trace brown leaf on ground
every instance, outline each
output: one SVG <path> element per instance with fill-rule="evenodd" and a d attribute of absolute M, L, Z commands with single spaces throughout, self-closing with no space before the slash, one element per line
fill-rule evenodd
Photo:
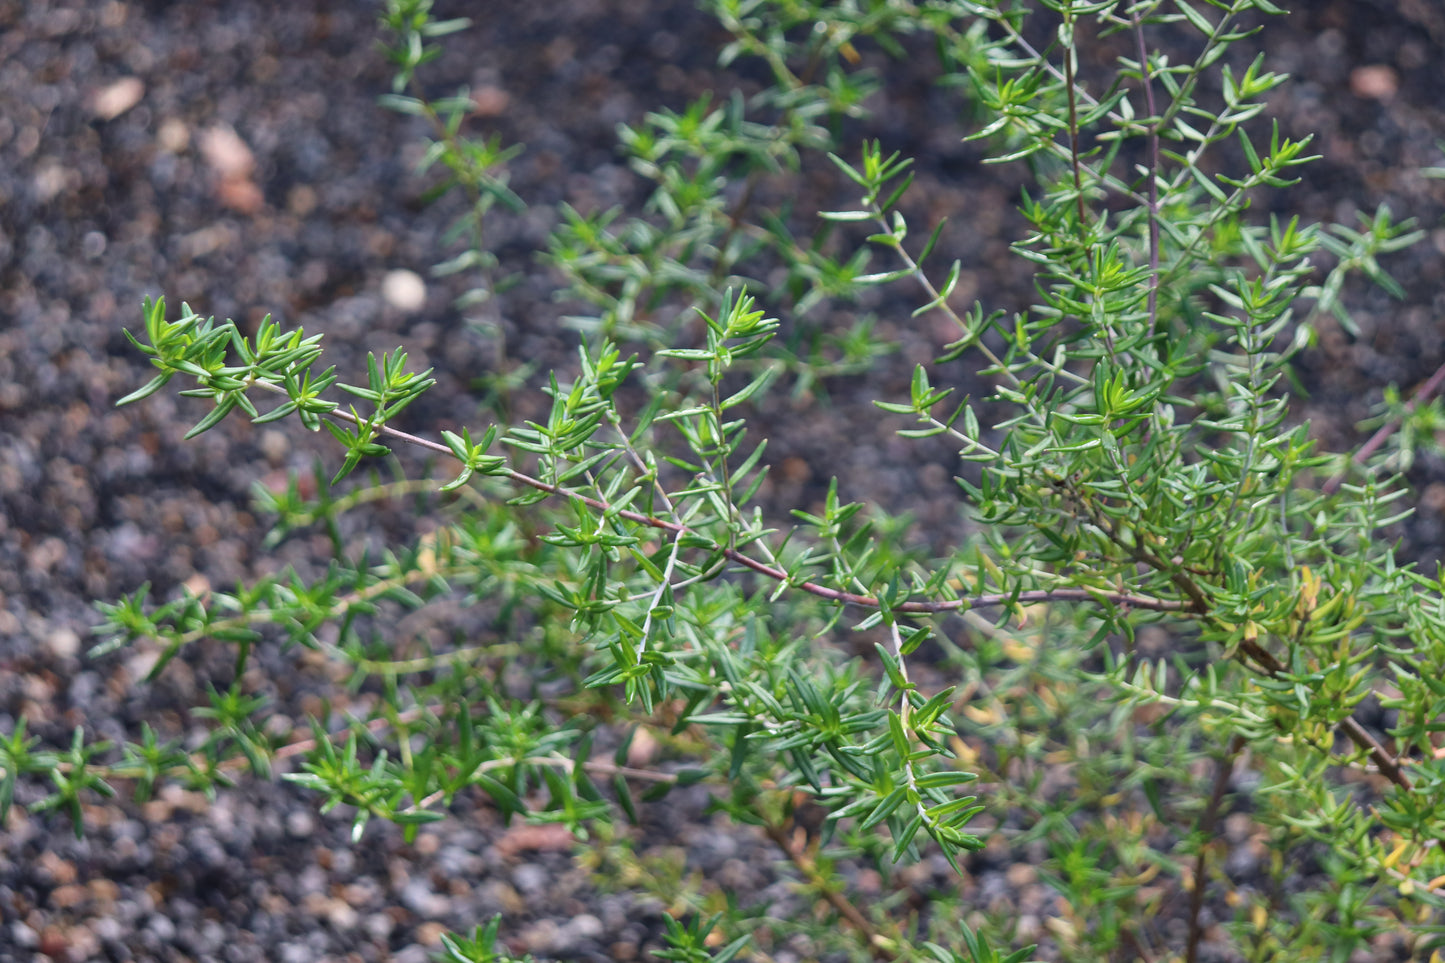
<path fill-rule="evenodd" d="M 565 851 L 571 849 L 577 840 L 564 825 L 553 823 L 539 825 L 527 824 L 518 824 L 510 828 L 495 845 L 498 852 L 506 858 L 510 858 L 523 851 Z"/>

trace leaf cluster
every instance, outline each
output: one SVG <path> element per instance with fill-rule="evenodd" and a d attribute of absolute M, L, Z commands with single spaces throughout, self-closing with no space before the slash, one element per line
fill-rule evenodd
<path fill-rule="evenodd" d="M 724 962 L 787 939 L 877 959 L 1022 963 L 1039 946 L 1063 959 L 1107 959 L 1180 940 L 1166 918 L 1187 905 L 1180 959 L 1198 959 L 1206 900 L 1235 911 L 1228 933 L 1245 958 L 1340 959 L 1388 931 L 1430 950 L 1445 874 L 1440 722 L 1445 706 L 1445 608 L 1441 580 L 1396 563 L 1387 533 L 1407 513 L 1398 473 L 1439 412 L 1391 398 L 1381 423 L 1407 425 L 1395 448 L 1324 454 L 1290 407 L 1291 366 L 1322 324 L 1351 324 L 1342 293 L 1356 271 L 1398 294 L 1379 259 L 1419 237 L 1382 207 L 1351 228 L 1254 213 L 1254 199 L 1292 184 L 1310 144 L 1263 123 L 1267 97 L 1288 78 L 1231 57 L 1278 8 L 1262 0 L 1086 2 L 706 0 L 730 38 L 722 62 L 756 57 L 773 81 L 759 94 L 654 113 L 618 131 L 623 151 L 652 192 L 640 213 L 564 211 L 546 253 L 580 311 L 566 321 L 585 335 L 574 369 L 544 379 L 545 415 L 423 439 L 390 424 L 433 380 L 407 369 L 405 351 L 368 357 L 365 384 L 341 384 L 317 337 L 265 320 L 254 334 L 148 299 L 136 345 L 160 372 L 120 403 L 142 400 L 178 377 L 209 406 L 192 436 L 239 409 L 258 423 L 294 417 L 340 443 L 340 469 L 260 500 L 280 518 L 274 540 L 325 525 L 336 557 L 320 578 L 284 572 L 226 592 L 102 603 L 101 648 L 156 646 L 156 674 L 192 644 L 234 646 L 235 678 L 193 711 L 211 735 L 187 750 L 151 731 L 118 749 L 77 734 L 68 752 L 40 749 L 22 724 L 0 742 L 0 803 L 8 807 L 20 777 L 47 776 L 54 788 L 37 806 L 81 815 L 80 799 L 125 777 L 143 794 L 167 779 L 213 791 L 242 767 L 267 778 L 285 762 L 325 808 L 350 806 L 357 839 L 373 817 L 416 831 L 464 792 L 484 796 L 504 817 L 556 823 L 612 848 L 645 806 L 681 787 L 705 784 L 715 811 L 762 829 L 821 910 L 816 919 L 764 919 L 768 911 L 671 878 L 663 959 Z M 889 353 L 870 317 L 841 330 L 808 320 L 900 288 L 954 332 L 899 396 L 875 401 L 904 439 L 946 440 L 958 454 L 958 495 L 977 534 L 929 559 L 900 520 L 843 498 L 860 484 L 834 478 L 819 506 L 773 518 L 765 447 L 748 426 L 787 375 L 800 397 Z M 924 40 L 937 51 L 940 83 L 965 94 L 979 150 L 1030 172 L 1014 253 L 1035 270 L 1031 304 L 1017 313 L 960 303 L 962 259 L 943 265 L 944 224 L 913 230 L 914 162 L 876 139 L 849 142 L 891 57 L 914 56 Z M 495 291 L 482 223 L 495 204 L 517 209 L 504 169 L 516 150 L 467 133 L 468 94 L 430 100 L 416 78 L 462 21 L 433 21 L 428 0 L 389 0 L 383 19 L 397 78 L 385 105 L 430 122 L 426 160 L 469 205 L 446 242 L 467 244 L 438 271 L 474 273 L 473 304 Z M 270 701 L 242 671 L 258 645 L 315 648 L 346 667 L 353 691 L 374 694 L 366 713 L 332 710 L 295 734 L 269 728 Z M 968 887 L 929 894 L 937 913 L 911 915 L 902 867 L 936 854 L 967 881 L 971 854 L 989 845 L 1038 859 L 1047 930 L 1028 929 L 1017 907 L 972 903 Z M 427 492 L 428 533 L 382 554 L 348 552 L 337 518 L 379 499 Z M 1216 856 L 1230 809 L 1248 811 L 1269 852 L 1268 892 L 1237 887 Z M 492 635 L 441 642 L 395 637 L 404 616 L 444 599 L 485 613 Z M 442 478 L 336 485 L 399 441 L 456 463 Z M 815 170 L 842 177 L 857 202 L 819 213 L 771 202 Z M 449 960 L 507 960 L 496 920 L 443 943 Z M 887 897 L 860 907 L 851 882 L 865 866 L 889 887 Z M 1300 892 L 1285 867 L 1302 855 L 1325 867 L 1321 884 Z M 1109 43 L 1117 58 L 1102 79 L 1081 73 L 1082 54 Z M 1164 34 L 1187 37 L 1182 56 L 1150 48 Z M 638 744 L 660 746 L 655 762 L 633 764 Z M 1361 711 L 1376 703 L 1390 713 L 1383 729 Z"/>

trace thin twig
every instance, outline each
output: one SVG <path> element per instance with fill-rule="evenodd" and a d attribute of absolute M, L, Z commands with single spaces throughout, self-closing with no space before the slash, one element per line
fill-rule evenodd
<path fill-rule="evenodd" d="M 1378 429 L 1371 437 L 1354 455 L 1350 461 L 1354 464 L 1362 464 L 1382 446 L 1399 427 L 1404 417 L 1414 412 L 1418 406 L 1430 400 L 1445 382 L 1445 364 L 1442 364 L 1417 391 L 1405 408 L 1404 415 L 1389 420 Z M 1323 494 L 1332 495 L 1340 488 L 1348 472 L 1348 466 L 1326 482 L 1322 489 Z"/>
<path fill-rule="evenodd" d="M 871 954 L 876 961 L 893 961 L 898 957 L 886 947 L 887 941 L 852 902 L 842 893 L 837 890 L 818 868 L 812 857 L 789 836 L 786 828 L 769 822 L 764 825 L 766 833 L 848 925 L 866 940 Z"/>
<path fill-rule="evenodd" d="M 1353 717 L 1349 715 L 1337 725 L 1340 731 L 1375 762 L 1381 774 L 1403 790 L 1408 791 L 1413 788 L 1413 783 L 1403 771 L 1401 760 L 1392 754 Z M 1246 640 L 1240 647 L 1240 652 L 1257 663 L 1271 677 L 1278 678 L 1285 674 L 1283 664 L 1256 642 Z"/>
<path fill-rule="evenodd" d="M 906 738 L 910 732 L 916 738 L 917 732 L 912 729 L 911 707 L 911 696 L 914 689 L 909 679 L 902 636 L 895 619 L 888 625 L 893 654 L 897 664 L 897 670 L 903 684 L 900 696 L 899 720 Z M 915 804 L 916 811 L 924 826 L 929 826 L 931 831 L 936 824 L 930 820 L 923 794 L 919 789 L 911 751 L 903 756 L 905 782 L 911 795 L 915 796 L 918 800 Z"/>
<path fill-rule="evenodd" d="M 1134 925 L 1126 925 L 1120 928 L 1121 935 L 1126 939 L 1131 946 L 1137 958 L 1145 963 L 1154 963 L 1155 957 L 1151 950 L 1146 946 L 1144 936 L 1135 930 Z"/>
<path fill-rule="evenodd" d="M 1142 21 L 1136 9 L 1132 14 L 1138 51 L 1142 85 L 1148 116 L 1155 119 L 1150 125 L 1147 138 L 1148 218 L 1150 264 L 1150 285 L 1148 299 L 1149 324 L 1152 330 L 1157 324 L 1160 252 L 1160 239 L 1158 217 L 1159 202 L 1157 181 L 1160 164 L 1158 121 Z"/>
<path fill-rule="evenodd" d="M 677 783 L 677 774 L 643 769 L 621 765 L 604 760 L 588 760 L 581 764 L 586 772 L 603 776 L 619 775 L 638 782 Z M 527 764 L 560 768 L 571 774 L 578 765 L 577 761 L 559 754 L 537 757 L 501 758 L 482 761 L 474 771 L 483 773 L 498 769 Z M 360 724 L 372 736 L 378 736 L 387 729 L 417 721 L 425 714 L 438 714 L 448 708 L 440 704 L 428 706 L 414 706 L 397 714 L 394 719 L 377 717 Z M 277 747 L 269 753 L 268 762 L 274 764 L 314 751 L 320 743 L 315 736 L 308 736 Z M 92 767 L 105 778 L 136 778 L 135 767 L 122 762 L 116 765 Z M 242 756 L 233 756 L 219 761 L 214 768 L 220 771 L 235 771 L 246 767 L 250 762 Z M 203 752 L 194 752 L 187 757 L 188 764 L 198 772 L 207 771 L 209 761 Z M 439 791 L 414 804 L 406 811 L 427 810 L 445 795 Z M 353 731 L 352 725 L 326 735 L 326 740 L 332 742 Z M 69 762 L 60 762 L 57 767 L 62 772 L 72 771 L 74 767 Z"/>
<path fill-rule="evenodd" d="M 1085 511 L 1106 536 L 1131 552 L 1138 561 L 1168 575 L 1172 582 L 1192 601 L 1183 604 L 1182 608 L 1203 619 L 1212 620 L 1208 597 L 1199 584 L 1186 573 L 1166 565 L 1161 558 L 1140 546 L 1130 548 L 1123 542 L 1104 516 L 1086 500 L 1081 500 Z M 1402 789 L 1411 790 L 1412 783 L 1401 767 L 1401 763 L 1353 717 L 1349 715 L 1338 724 L 1338 729 L 1360 749 L 1367 753 L 1385 776 Z M 1253 660 L 1266 675 L 1276 679 L 1285 675 L 1284 665 L 1256 641 L 1246 640 L 1239 645 L 1240 661 Z"/>
<path fill-rule="evenodd" d="M 1191 893 L 1185 959 L 1187 963 L 1196 963 L 1198 946 L 1203 932 L 1201 919 L 1204 901 L 1205 879 L 1208 845 L 1215 833 L 1219 818 L 1219 813 L 1236 758 L 1247 742 L 1242 735 L 1234 735 L 1225 753 L 1217 759 L 1213 789 L 1206 807 L 1199 820 L 1200 845 L 1195 859 L 1193 871 L 1193 889 Z"/>
<path fill-rule="evenodd" d="M 943 600 L 914 600 L 895 604 L 892 611 L 908 614 L 925 614 L 1053 601 L 1099 602 L 1153 611 L 1188 612 L 1195 609 L 1193 603 L 1122 592 L 1085 589 L 1050 589 L 1010 593 L 984 594 L 970 598 Z M 690 526 L 626 509 L 615 509 L 607 502 L 542 480 L 512 469 L 505 469 L 499 476 L 526 487 L 575 500 L 595 510 L 676 535 L 694 533 Z M 876 597 L 841 591 L 809 581 L 797 582 L 783 569 L 764 563 L 735 549 L 718 545 L 717 551 L 731 561 L 759 574 L 790 585 L 822 599 L 872 609 L 881 606 Z M 455 454 L 445 445 L 383 424 L 378 430 L 380 434 L 455 459 Z M 365 425 L 365 420 L 347 411 L 335 408 L 329 415 L 359 426 Z"/>
<path fill-rule="evenodd" d="M 1066 11 L 1065 23 L 1069 30 L 1069 43 L 1063 55 L 1069 118 L 1068 117 L 1070 145 L 1071 165 L 1075 189 L 1077 213 L 1081 233 L 1086 233 L 1087 217 L 1083 194 L 1082 178 L 1080 169 L 1079 130 L 1077 115 L 1076 85 L 1074 74 L 1075 51 L 1072 19 Z"/>

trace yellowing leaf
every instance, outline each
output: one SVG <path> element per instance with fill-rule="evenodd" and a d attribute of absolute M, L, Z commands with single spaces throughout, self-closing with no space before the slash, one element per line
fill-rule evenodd
<path fill-rule="evenodd" d="M 1308 616 L 1316 607 L 1321 581 L 1312 571 L 1309 566 L 1303 566 L 1301 570 L 1301 588 L 1297 612 L 1302 617 Z"/>
<path fill-rule="evenodd" d="M 1382 861 L 1382 866 L 1387 869 L 1394 868 L 1400 859 L 1409 848 L 1411 844 L 1408 839 L 1401 839 L 1394 848 Z"/>
<path fill-rule="evenodd" d="M 970 721 L 980 725 L 996 725 L 1000 721 L 997 711 L 991 707 L 987 708 L 971 705 L 964 707 L 963 712 Z"/>
<path fill-rule="evenodd" d="M 1068 920 L 1057 917 L 1050 917 L 1045 922 L 1046 927 L 1057 940 L 1065 946 L 1074 946 L 1077 942 L 1077 929 L 1073 923 Z"/>
<path fill-rule="evenodd" d="M 1024 664 L 1032 662 L 1035 656 L 1035 651 L 1033 647 L 1018 640 L 1011 639 L 1002 646 L 1003 655 L 1017 663 Z"/>

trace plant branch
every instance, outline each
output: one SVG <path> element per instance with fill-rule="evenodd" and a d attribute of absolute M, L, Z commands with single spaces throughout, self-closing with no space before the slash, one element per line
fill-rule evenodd
<path fill-rule="evenodd" d="M 1175 584 L 1191 601 L 1181 604 L 1183 609 L 1205 619 L 1210 619 L 1208 599 L 1199 585 L 1186 574 L 1167 566 L 1162 559 L 1141 547 L 1128 547 L 1098 510 L 1085 501 L 1085 509 L 1110 539 L 1133 554 L 1136 560 L 1167 574 Z M 1375 762 L 1381 773 L 1402 789 L 1412 789 L 1412 783 L 1401 767 L 1400 760 L 1393 755 L 1351 715 L 1337 723 L 1338 729 L 1352 742 Z M 1245 640 L 1240 644 L 1239 653 L 1252 660 L 1270 677 L 1279 678 L 1285 675 L 1284 666 L 1274 656 L 1255 641 Z"/>
<path fill-rule="evenodd" d="M 893 942 L 882 936 L 854 904 L 827 879 L 811 856 L 791 838 L 786 828 L 770 822 L 765 823 L 765 832 L 848 925 L 867 941 L 870 953 L 875 960 L 890 961 L 897 959 L 897 955 L 888 949 L 886 944 Z"/>
<path fill-rule="evenodd" d="M 1148 115 L 1153 121 L 1149 126 L 1147 138 L 1148 222 L 1150 266 L 1150 283 L 1148 299 L 1148 312 L 1150 328 L 1157 328 L 1160 254 L 1160 234 L 1158 218 L 1159 204 L 1157 179 L 1160 166 L 1159 131 L 1154 94 L 1142 22 L 1136 9 L 1132 14 L 1132 18 L 1138 51 L 1142 85 Z"/>
<path fill-rule="evenodd" d="M 1445 364 L 1442 364 L 1418 390 L 1406 406 L 1404 415 L 1390 419 L 1378 429 L 1354 455 L 1351 460 L 1352 464 L 1359 465 L 1364 464 L 1389 438 L 1399 427 L 1405 416 L 1411 414 L 1421 405 L 1432 399 L 1445 382 Z M 1341 487 L 1348 471 L 1347 467 L 1328 480 L 1322 488 L 1323 495 L 1332 495 Z"/>
<path fill-rule="evenodd" d="M 1235 760 L 1247 742 L 1242 735 L 1234 735 L 1225 753 L 1216 759 L 1215 777 L 1212 792 L 1198 825 L 1200 841 L 1193 868 L 1193 888 L 1191 892 L 1185 958 L 1186 963 L 1195 963 L 1203 930 L 1201 920 L 1204 901 L 1205 879 L 1208 845 L 1216 830 L 1221 808 Z"/>
<path fill-rule="evenodd" d="M 1086 589 L 1049 589 L 1010 593 L 983 594 L 970 598 L 935 600 L 912 600 L 896 604 L 892 607 L 895 612 L 914 615 L 1055 601 L 1064 602 L 1095 602 L 1163 612 L 1190 612 L 1196 610 L 1196 603 L 1121 592 Z M 696 533 L 690 526 L 626 509 L 615 509 L 607 502 L 508 468 L 499 473 L 499 477 L 536 490 L 573 499 L 597 511 L 673 534 Z M 810 581 L 797 581 L 786 571 L 753 558 L 736 549 L 718 545 L 716 550 L 729 560 L 760 575 L 785 583 L 824 600 L 873 609 L 879 608 L 881 603 L 876 597 L 838 590 Z M 382 424 L 377 430 L 380 434 L 453 459 L 455 455 L 446 445 Z M 349 412 L 337 409 L 328 413 L 333 417 L 359 425 L 366 422 Z"/>
<path fill-rule="evenodd" d="M 1383 775 L 1400 788 L 1408 791 L 1413 788 L 1413 783 L 1403 770 L 1400 759 L 1393 755 L 1351 715 L 1338 722 L 1338 729 L 1353 743 L 1373 760 Z M 1240 652 L 1252 659 L 1271 677 L 1278 678 L 1285 676 L 1284 666 L 1275 657 L 1256 642 L 1246 640 L 1240 646 Z"/>
<path fill-rule="evenodd" d="M 677 783 L 677 774 L 630 767 L 603 760 L 589 760 L 581 764 L 587 772 L 604 776 L 618 775 L 641 782 Z M 572 773 L 578 765 L 576 761 L 565 756 L 549 755 L 491 759 L 478 764 L 475 771 L 484 773 L 503 768 L 525 764 L 552 766 Z M 449 707 L 437 704 L 428 706 L 416 706 L 398 713 L 392 718 L 377 717 L 360 724 L 371 736 L 379 736 L 387 729 L 417 721 L 427 714 L 437 714 Z M 321 744 L 315 736 L 308 736 L 276 747 L 268 753 L 271 762 L 282 762 L 315 750 Z M 136 765 L 123 763 L 91 767 L 101 778 L 137 778 Z M 231 756 L 216 763 L 215 769 L 222 771 L 238 771 L 250 763 L 244 756 Z M 188 765 L 196 771 L 207 770 L 209 761 L 203 752 L 193 752 L 186 757 Z M 413 805 L 408 811 L 427 808 L 440 797 L 437 793 Z M 333 743 L 353 729 L 349 726 L 325 737 Z M 61 771 L 68 772 L 74 768 L 69 762 L 59 762 L 56 767 Z"/>
<path fill-rule="evenodd" d="M 1076 57 L 1073 39 L 1073 24 L 1072 19 L 1066 7 L 1064 16 L 1069 35 L 1069 43 L 1063 55 L 1068 108 L 1068 130 L 1070 142 L 1070 159 L 1075 191 L 1075 197 L 1080 233 L 1087 235 L 1087 215 L 1084 202 L 1082 180 L 1080 168 L 1079 131 L 1077 112 L 1077 85 L 1075 81 L 1074 68 Z"/>

